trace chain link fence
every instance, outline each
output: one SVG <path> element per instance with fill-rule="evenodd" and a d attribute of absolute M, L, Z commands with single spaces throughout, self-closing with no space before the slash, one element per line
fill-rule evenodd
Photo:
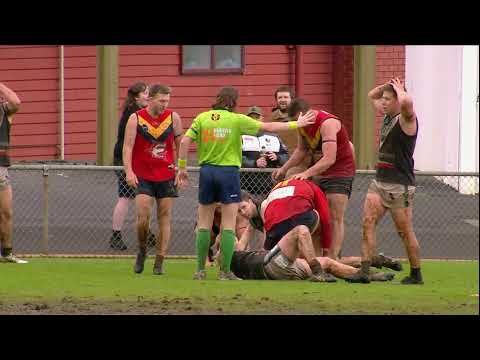
<path fill-rule="evenodd" d="M 128 248 L 124 251 L 110 249 L 109 242 L 112 232 L 112 213 L 118 199 L 116 170 L 122 170 L 116 166 L 37 165 L 15 165 L 9 169 L 14 195 L 13 239 L 15 252 L 19 254 L 121 255 L 134 255 L 137 249 L 134 200 L 130 200 L 129 209 L 122 231 L 123 239 Z M 421 247 L 422 258 L 479 259 L 479 230 L 478 173 L 460 173 L 416 172 L 417 186 L 414 199 L 414 228 Z M 194 228 L 197 214 L 198 182 L 199 168 L 190 167 L 190 187 L 180 192 L 180 196 L 175 200 L 172 216 L 172 235 L 169 247 L 169 255 L 190 256 L 195 255 Z M 345 239 L 342 254 L 348 256 L 360 255 L 361 245 L 363 204 L 369 183 L 374 177 L 374 172 L 358 170 L 354 183 L 352 195 L 347 208 L 345 219 Z M 394 257 L 405 257 L 405 251 L 390 216 L 386 215 L 377 228 L 378 251 Z M 259 196 L 266 195 L 274 184 L 270 177 L 272 169 L 241 169 L 241 184 L 244 189 Z M 158 230 L 154 209 L 151 229 L 155 234 Z"/>

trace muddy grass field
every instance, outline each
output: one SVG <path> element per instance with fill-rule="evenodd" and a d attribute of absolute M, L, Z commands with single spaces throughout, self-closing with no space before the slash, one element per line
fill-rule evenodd
<path fill-rule="evenodd" d="M 74 315 L 87 314 L 188 314 L 304 314 L 331 315 L 386 314 L 479 314 L 479 261 L 458 262 L 454 261 L 423 261 L 424 286 L 403 286 L 398 283 L 408 273 L 408 265 L 404 264 L 404 271 L 397 274 L 392 283 L 350 284 L 340 280 L 336 283 L 322 284 L 305 281 L 216 281 L 216 269 L 209 268 L 207 280 L 199 282 L 191 280 L 195 267 L 194 260 L 166 259 L 165 267 L 166 275 L 156 276 L 152 274 L 153 259 L 147 260 L 144 273 L 139 275 L 133 273 L 133 258 L 123 259 L 87 259 L 31 258 L 29 264 L 0 264 L 0 314 L 70 314 Z"/>

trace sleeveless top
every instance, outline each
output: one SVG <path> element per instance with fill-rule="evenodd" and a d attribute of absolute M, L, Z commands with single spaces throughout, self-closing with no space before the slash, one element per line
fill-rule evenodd
<path fill-rule="evenodd" d="M 418 119 L 414 120 L 417 122 L 417 130 L 415 134 L 411 136 L 406 134 L 402 129 L 399 121 L 400 113 L 392 117 L 385 115 L 382 126 L 380 143 L 378 153 L 378 160 L 376 166 L 376 180 L 388 183 L 400 184 L 408 186 L 415 186 L 414 165 L 414 161 L 413 156 L 415 148 L 418 131 Z"/>

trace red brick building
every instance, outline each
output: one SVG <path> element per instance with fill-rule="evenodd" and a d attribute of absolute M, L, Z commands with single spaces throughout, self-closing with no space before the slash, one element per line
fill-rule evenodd
<path fill-rule="evenodd" d="M 225 85 L 238 87 L 240 94 L 239 112 L 252 105 L 259 105 L 268 113 L 274 104 L 273 92 L 280 85 L 289 85 L 314 106 L 335 113 L 343 119 L 351 137 L 353 129 L 353 46 L 302 46 L 301 55 L 297 56 L 297 47 L 290 45 L 250 45 L 234 47 L 213 47 L 206 53 L 193 60 L 187 56 L 195 54 L 196 49 L 173 45 L 154 46 L 119 46 L 119 110 L 123 101 L 128 86 L 137 81 L 166 83 L 173 88 L 170 107 L 179 113 L 182 118 L 184 127 L 188 128 L 194 116 L 210 107 L 219 88 Z M 0 46 L 0 80 L 17 92 L 22 101 L 21 111 L 15 116 L 12 130 L 12 156 L 14 161 L 27 160 L 54 159 L 59 158 L 60 100 L 60 46 Z M 96 59 L 96 46 L 64 46 L 64 106 L 65 160 L 96 160 Z M 377 85 L 394 76 L 405 77 L 405 46 L 376 46 Z M 221 65 L 222 51 L 236 52 L 239 63 Z M 297 70 L 302 76 L 296 78 Z M 208 57 L 210 64 L 204 62 Z"/>

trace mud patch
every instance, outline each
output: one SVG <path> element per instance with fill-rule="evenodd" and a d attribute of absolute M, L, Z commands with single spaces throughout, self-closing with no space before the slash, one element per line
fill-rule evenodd
<path fill-rule="evenodd" d="M 213 314 L 283 314 L 294 313 L 291 305 L 274 302 L 267 296 L 257 300 L 248 300 L 241 294 L 236 294 L 232 297 L 216 297 L 210 301 L 196 297 L 182 297 L 150 299 L 139 296 L 133 299 L 117 299 L 106 301 L 100 301 L 92 299 L 77 299 L 66 297 L 54 302 L 41 302 L 33 301 L 21 303 L 0 303 L 0 315 L 16 315 L 20 314 L 25 315 L 127 315 L 149 314 L 166 315 L 172 314 L 177 315 L 185 314 L 190 315 Z"/>
<path fill-rule="evenodd" d="M 65 297 L 55 301 L 47 301 L 37 299 L 15 303 L 0 302 L 0 315 L 224 315 L 238 315 L 247 314 L 264 315 L 268 314 L 283 315 L 312 314 L 316 315 L 337 314 L 353 315 L 382 314 L 438 314 L 447 313 L 478 314 L 478 303 L 476 299 L 470 302 L 466 301 L 454 304 L 449 302 L 442 310 L 433 311 L 424 309 L 397 307 L 391 305 L 381 310 L 377 309 L 373 311 L 360 307 L 347 306 L 343 304 L 328 304 L 318 298 L 313 302 L 308 301 L 295 304 L 283 302 L 271 297 L 250 298 L 241 294 L 226 296 L 213 296 L 209 298 L 200 298 L 196 296 L 188 297 L 174 297 L 170 298 L 166 296 L 154 299 L 146 297 L 137 296 L 126 299 L 115 298 L 107 300 L 102 300 L 90 298 L 79 298 Z"/>

